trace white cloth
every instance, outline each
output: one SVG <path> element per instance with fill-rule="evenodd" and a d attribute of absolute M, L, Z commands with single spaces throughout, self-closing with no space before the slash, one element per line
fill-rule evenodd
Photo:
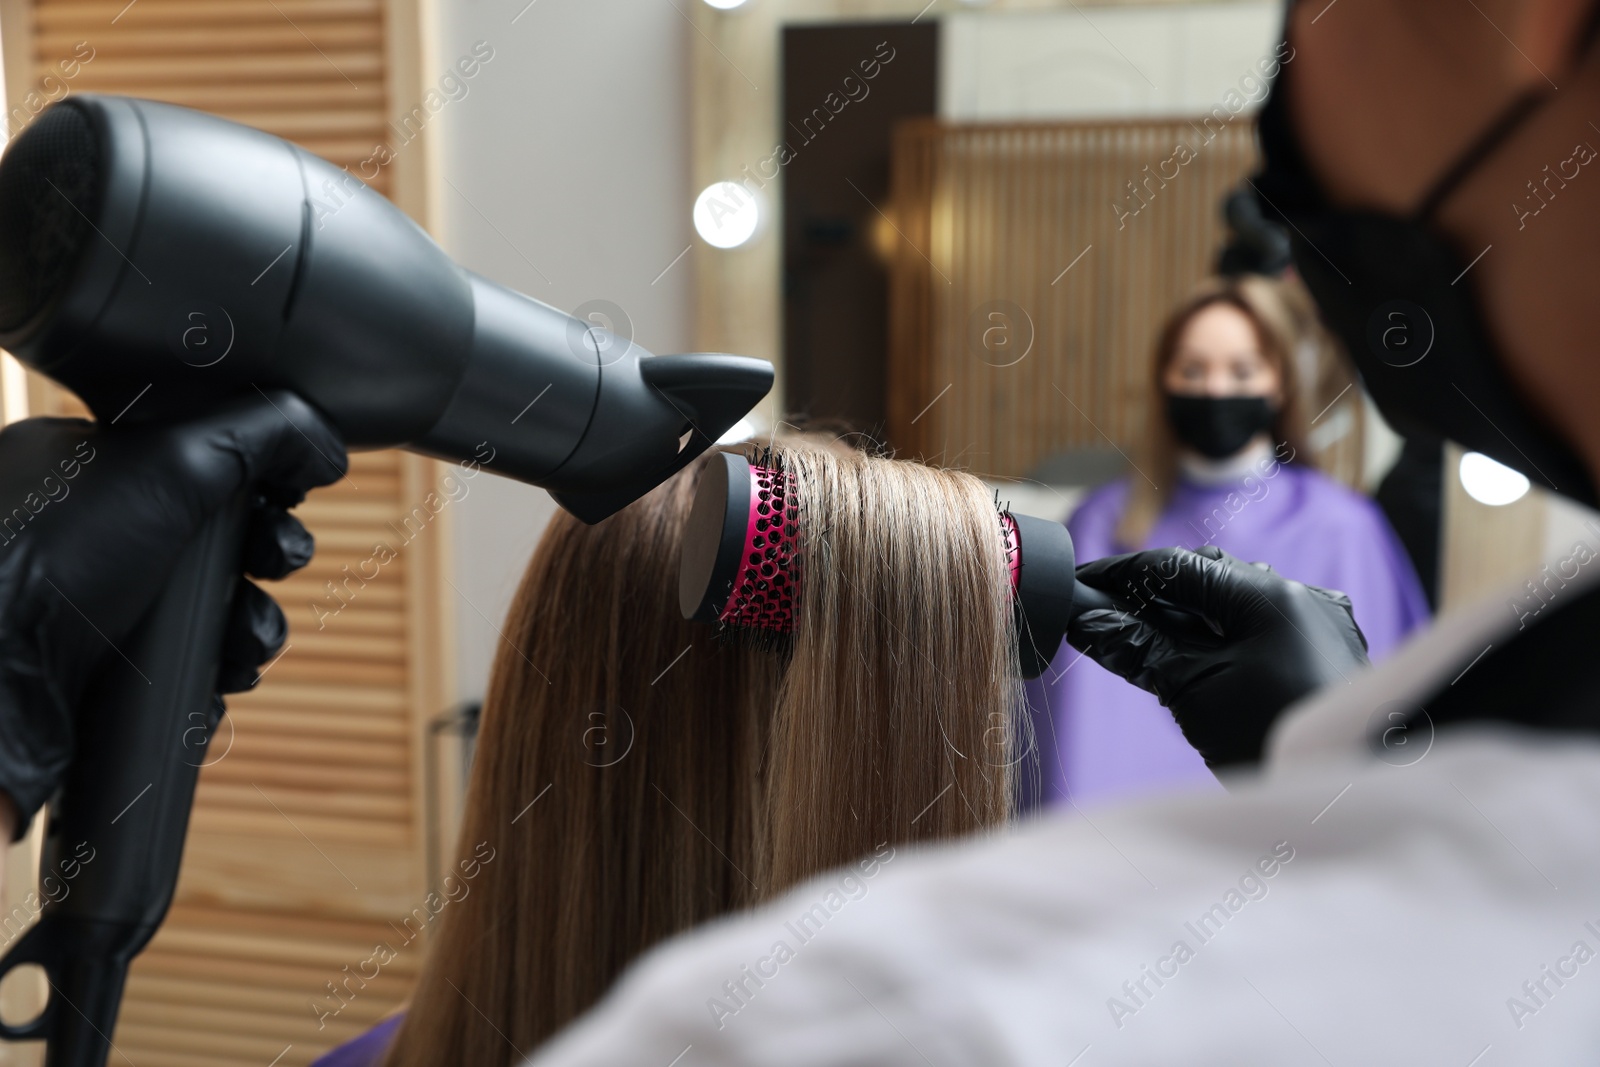
<path fill-rule="evenodd" d="M 1600 1056 L 1600 739 L 1484 727 L 1410 736 L 1375 760 L 1360 739 L 1384 706 L 1449 682 L 1482 646 L 1503 638 L 1516 616 L 1497 601 L 1482 613 L 1436 631 L 1352 685 L 1314 700 L 1280 728 L 1266 776 L 1229 782 L 1228 796 L 1171 796 L 1130 807 L 1052 814 L 996 837 L 892 854 L 812 881 L 765 908 L 682 936 L 644 957 L 604 1002 L 531 1061 L 539 1067 L 761 1065 L 780 1067 L 983 1065 L 1419 1065 L 1591 1064 Z"/>
<path fill-rule="evenodd" d="M 1237 484 L 1250 475 L 1260 476 L 1262 470 L 1277 468 L 1267 466 L 1278 462 L 1269 437 L 1263 434 L 1257 436 L 1236 454 L 1218 459 L 1211 459 L 1187 450 L 1180 450 L 1177 455 L 1179 469 L 1190 481 L 1203 486 L 1220 486 Z"/>

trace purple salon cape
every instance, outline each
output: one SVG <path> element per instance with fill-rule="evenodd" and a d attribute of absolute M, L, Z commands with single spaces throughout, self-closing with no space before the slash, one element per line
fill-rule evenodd
<path fill-rule="evenodd" d="M 1348 593 L 1374 662 L 1396 648 L 1410 631 L 1428 621 L 1428 606 L 1411 562 L 1376 503 L 1308 466 L 1274 464 L 1275 473 L 1215 487 L 1182 480 L 1141 549 L 1176 545 L 1193 549 L 1211 543 L 1246 561 L 1265 562 L 1288 578 Z M 1154 697 L 1109 672 L 1064 642 L 1050 669 L 1027 687 L 1038 754 L 1038 802 L 1084 804 L 1175 788 L 1221 789 L 1197 752 L 1187 744 L 1169 712 Z M 1131 550 L 1113 541 L 1131 483 L 1125 478 L 1090 492 L 1067 522 L 1079 563 Z"/>
<path fill-rule="evenodd" d="M 312 1067 L 372 1067 L 382 1061 L 404 1017 L 404 1013 L 397 1013 L 382 1020 L 371 1029 L 331 1050 L 313 1062 Z"/>

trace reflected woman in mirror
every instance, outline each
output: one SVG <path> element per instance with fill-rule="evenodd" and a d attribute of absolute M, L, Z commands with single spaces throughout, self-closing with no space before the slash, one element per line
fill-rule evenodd
<path fill-rule="evenodd" d="M 1303 382 L 1316 372 L 1325 337 L 1296 282 L 1244 275 L 1210 282 L 1172 313 L 1157 338 L 1144 440 L 1127 475 L 1088 494 L 1067 521 L 1080 562 L 1158 546 L 1215 545 L 1245 560 L 1265 563 L 1289 578 L 1348 593 L 1375 661 L 1428 619 L 1427 601 L 1411 563 L 1376 503 L 1317 469 L 1308 444 Z M 1093 801 L 1169 787 L 1217 788 L 1215 779 L 1156 700 L 1066 646 L 1030 695 L 1042 745 L 1053 731 L 1058 767 L 1043 800 Z"/>

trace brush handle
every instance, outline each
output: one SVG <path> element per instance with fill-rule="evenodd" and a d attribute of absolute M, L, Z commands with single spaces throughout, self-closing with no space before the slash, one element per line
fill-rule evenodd
<path fill-rule="evenodd" d="M 1216 646 L 1222 637 L 1221 631 L 1202 615 L 1170 605 L 1157 599 L 1138 605 L 1131 601 L 1113 597 L 1074 579 L 1072 616 L 1088 610 L 1110 610 L 1123 612 L 1130 616 L 1148 621 L 1164 632 L 1190 642 L 1207 646 Z"/>

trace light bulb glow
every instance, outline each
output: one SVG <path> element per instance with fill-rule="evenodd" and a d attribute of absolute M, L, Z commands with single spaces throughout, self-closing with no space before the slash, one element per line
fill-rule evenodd
<path fill-rule="evenodd" d="M 742 6 L 747 0 L 704 0 L 708 5 L 719 10 L 731 10 Z"/>
<path fill-rule="evenodd" d="M 1468 495 L 1480 503 L 1491 506 L 1504 506 L 1521 499 L 1530 489 L 1530 480 L 1519 472 L 1477 452 L 1467 452 L 1461 456 L 1458 472 L 1461 485 Z"/>
<path fill-rule="evenodd" d="M 737 183 L 722 180 L 706 187 L 699 195 L 694 204 L 692 216 L 696 232 L 708 243 L 719 248 L 733 248 L 745 243 L 754 235 L 760 218 L 760 210 L 752 191 Z"/>

